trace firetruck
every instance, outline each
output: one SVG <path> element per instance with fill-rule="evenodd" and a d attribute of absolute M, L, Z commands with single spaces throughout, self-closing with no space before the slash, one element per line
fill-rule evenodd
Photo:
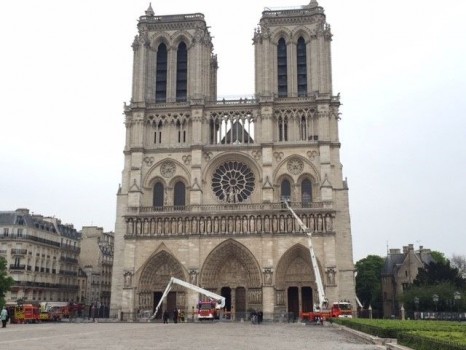
<path fill-rule="evenodd" d="M 157 305 L 153 314 L 149 320 L 153 320 L 155 318 L 158 311 L 163 301 L 166 297 L 170 291 L 174 283 L 197 292 L 206 296 L 210 300 L 206 301 L 199 301 L 197 308 L 197 316 L 199 321 L 206 320 L 213 320 L 219 318 L 219 310 L 224 308 L 225 304 L 225 297 L 212 292 L 171 276 L 171 278 L 159 302 Z"/>
<path fill-rule="evenodd" d="M 289 204 L 288 200 L 284 199 L 283 202 L 296 220 L 303 231 L 308 237 L 308 245 L 310 253 L 311 261 L 313 268 L 317 286 L 318 298 L 318 303 L 314 304 L 312 312 L 301 312 L 300 315 L 301 319 L 312 321 L 322 321 L 331 318 L 343 317 L 352 318 L 352 305 L 348 302 L 344 301 L 334 302 L 330 307 L 328 300 L 325 295 L 323 284 L 313 247 L 312 240 L 312 231 L 307 228 L 302 221 Z"/>
<path fill-rule="evenodd" d="M 11 319 L 11 323 L 36 323 L 40 322 L 40 311 L 38 306 L 31 304 L 20 304 L 22 305 L 8 306 L 7 309 Z"/>

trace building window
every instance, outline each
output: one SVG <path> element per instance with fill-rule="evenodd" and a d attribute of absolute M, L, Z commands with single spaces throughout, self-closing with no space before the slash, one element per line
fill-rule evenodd
<path fill-rule="evenodd" d="M 17 229 L 17 235 L 18 237 L 22 237 L 23 233 L 23 229 L 22 228 L 18 228 L 20 229 Z"/>
<path fill-rule="evenodd" d="M 184 209 L 186 202 L 186 193 L 185 184 L 180 181 L 175 184 L 174 189 L 174 202 L 175 210 L 184 210 Z"/>
<path fill-rule="evenodd" d="M 309 179 L 305 179 L 302 181 L 301 188 L 301 195 L 302 205 L 303 207 L 308 206 L 309 206 L 312 201 L 312 184 L 310 180 Z"/>
<path fill-rule="evenodd" d="M 220 165 L 215 171 L 212 177 L 212 184 L 211 182 L 212 189 L 218 199 L 224 202 L 233 204 L 234 203 L 238 203 L 246 201 L 253 194 L 255 183 L 255 176 L 251 169 L 244 163 L 236 161 L 229 161 Z"/>
<path fill-rule="evenodd" d="M 298 92 L 298 96 L 307 96 L 307 73 L 306 50 L 306 45 L 304 39 L 300 36 L 297 43 L 297 70 Z"/>
<path fill-rule="evenodd" d="M 278 97 L 287 97 L 287 49 L 285 41 L 282 37 L 278 42 L 277 51 L 277 70 L 278 92 Z"/>
<path fill-rule="evenodd" d="M 186 44 L 182 42 L 178 45 L 177 56 L 177 66 L 176 89 L 176 100 L 183 102 L 187 100 L 187 58 L 188 60 Z"/>
<path fill-rule="evenodd" d="M 232 114 L 212 113 L 210 121 L 210 144 L 245 144 L 254 143 L 254 135 L 255 123 L 253 115 L 250 113 Z"/>
<path fill-rule="evenodd" d="M 280 194 L 282 202 L 283 201 L 287 201 L 291 200 L 291 186 L 289 180 L 285 179 L 281 182 L 280 190 Z"/>
<path fill-rule="evenodd" d="M 158 48 L 157 53 L 156 76 L 156 102 L 166 102 L 167 88 L 167 49 L 165 44 L 161 43 Z"/>
<path fill-rule="evenodd" d="M 3 230 L 3 234 L 6 238 L 9 234 L 9 228 L 4 228 Z"/>
<path fill-rule="evenodd" d="M 164 187 L 162 183 L 158 182 L 154 185 L 153 194 L 153 206 L 157 208 L 163 208 L 164 202 Z"/>
<path fill-rule="evenodd" d="M 286 117 L 279 117 L 278 120 L 278 125 L 279 141 L 288 141 L 288 118 Z"/>
<path fill-rule="evenodd" d="M 180 120 L 177 120 L 176 124 L 178 133 L 178 143 L 185 143 L 186 141 L 186 132 L 185 127 L 186 123 L 185 121 L 181 122 Z"/>
<path fill-rule="evenodd" d="M 162 121 L 157 122 L 159 123 L 155 123 L 153 124 L 155 129 L 154 134 L 154 144 L 161 143 L 162 141 Z"/>
<path fill-rule="evenodd" d="M 300 140 L 302 140 L 304 141 L 308 139 L 308 127 L 307 118 L 304 116 L 302 116 L 300 120 Z"/>

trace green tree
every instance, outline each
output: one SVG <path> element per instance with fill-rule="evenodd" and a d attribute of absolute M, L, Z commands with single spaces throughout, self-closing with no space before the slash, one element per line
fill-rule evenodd
<path fill-rule="evenodd" d="M 7 261 L 2 257 L 0 257 L 0 305 L 5 305 L 5 294 L 11 287 L 14 283 L 14 279 L 10 276 L 8 276 L 7 269 Z"/>
<path fill-rule="evenodd" d="M 381 276 L 381 272 L 384 265 L 384 258 L 376 255 L 370 255 L 356 262 L 356 269 L 357 273 L 356 278 L 356 294 L 363 305 L 366 309 L 369 305 L 376 310 L 382 310 Z"/>
<path fill-rule="evenodd" d="M 431 251 L 431 255 L 435 262 L 445 264 L 449 263 L 448 259 L 445 257 L 444 253 L 442 253 L 438 251 Z"/>
<path fill-rule="evenodd" d="M 450 266 L 450 261 L 446 259 L 445 261 L 439 262 L 432 262 L 427 265 L 423 268 L 419 269 L 416 279 L 414 281 L 415 286 L 433 286 L 446 283 L 452 285 L 458 289 L 463 289 L 466 285 L 465 281 L 462 277 L 458 269 L 458 268 Z"/>
<path fill-rule="evenodd" d="M 466 291 L 457 288 L 451 283 L 445 282 L 434 285 L 426 285 L 420 286 L 412 285 L 407 289 L 403 293 L 400 297 L 399 301 L 402 302 L 407 311 L 464 311 L 466 304 L 465 297 L 466 299 Z M 455 300 L 454 296 L 455 292 L 460 292 L 460 300 Z M 438 296 L 438 301 L 435 303 L 433 299 L 434 294 Z M 418 302 L 416 305 L 415 301 L 416 297 Z"/>
<path fill-rule="evenodd" d="M 403 294 L 400 298 L 407 310 L 434 311 L 449 311 L 464 310 L 464 304 L 466 281 L 457 267 L 451 266 L 450 262 L 442 253 L 433 251 L 432 256 L 435 261 L 428 264 L 418 270 L 418 273 L 413 283 Z M 456 300 L 454 297 L 455 292 L 460 293 L 460 299 Z M 438 296 L 438 301 L 434 303 L 433 296 L 434 294 Z M 414 303 L 415 298 L 419 303 Z"/>

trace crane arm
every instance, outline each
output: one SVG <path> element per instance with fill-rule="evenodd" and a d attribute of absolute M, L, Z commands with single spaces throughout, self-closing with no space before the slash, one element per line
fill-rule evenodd
<path fill-rule="evenodd" d="M 222 296 L 197 286 L 176 278 L 172 276 L 158 304 L 157 305 L 153 315 L 152 315 L 150 319 L 154 319 L 163 301 L 166 297 L 174 284 L 177 284 L 207 296 L 217 302 L 217 308 L 223 308 L 225 305 L 225 297 Z"/>
<path fill-rule="evenodd" d="M 302 221 L 292 208 L 290 206 L 287 200 L 283 201 L 287 208 L 291 213 L 298 223 L 303 232 L 308 236 L 308 245 L 310 253 L 312 265 L 313 268 L 317 286 L 319 298 L 319 307 L 321 311 L 323 308 L 324 304 L 328 304 L 328 300 L 325 296 L 322 279 L 317 262 L 312 243 L 312 233 Z"/>

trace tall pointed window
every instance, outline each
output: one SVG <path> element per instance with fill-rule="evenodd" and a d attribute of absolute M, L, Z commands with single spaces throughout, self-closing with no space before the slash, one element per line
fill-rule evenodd
<path fill-rule="evenodd" d="M 178 45 L 177 56 L 177 66 L 176 89 L 176 100 L 183 102 L 187 100 L 187 50 L 186 45 L 183 41 Z"/>
<path fill-rule="evenodd" d="M 164 203 L 164 187 L 162 183 L 158 182 L 154 185 L 153 192 L 153 205 L 155 208 L 155 210 L 162 210 Z"/>
<path fill-rule="evenodd" d="M 161 143 L 162 143 L 162 121 L 160 121 L 155 123 L 153 125 L 154 129 L 154 144 Z"/>
<path fill-rule="evenodd" d="M 284 201 L 289 201 L 291 198 L 291 186 L 289 180 L 285 179 L 281 182 L 281 188 L 280 192 L 281 200 Z"/>
<path fill-rule="evenodd" d="M 176 125 L 178 136 L 178 143 L 186 143 L 186 131 L 185 126 L 186 128 L 186 123 L 187 122 L 178 120 L 176 121 Z"/>
<path fill-rule="evenodd" d="M 186 195 L 185 185 L 183 182 L 179 181 L 175 184 L 174 189 L 174 209 L 177 210 L 184 210 L 186 202 L 185 203 L 186 197 L 185 199 Z"/>
<path fill-rule="evenodd" d="M 305 178 L 302 182 L 301 187 L 301 194 L 302 206 L 304 207 L 308 207 L 312 201 L 312 184 L 310 180 Z"/>
<path fill-rule="evenodd" d="M 307 75 L 306 52 L 306 45 L 304 39 L 300 36 L 297 43 L 297 70 L 298 92 L 298 96 L 307 96 Z"/>
<path fill-rule="evenodd" d="M 220 114 L 212 113 L 210 121 L 210 144 L 245 144 L 254 143 L 254 116 L 250 113 L 243 113 L 235 115 L 227 114 Z"/>
<path fill-rule="evenodd" d="M 282 37 L 278 42 L 277 51 L 277 71 L 278 93 L 278 97 L 286 97 L 288 92 L 287 85 L 287 49 L 285 41 Z"/>
<path fill-rule="evenodd" d="M 279 117 L 278 120 L 278 133 L 279 133 L 278 137 L 279 141 L 287 141 L 288 139 L 288 118 L 286 117 Z"/>
<path fill-rule="evenodd" d="M 156 102 L 166 102 L 167 88 L 167 49 L 165 44 L 161 43 L 158 48 L 157 53 L 156 76 Z"/>
<path fill-rule="evenodd" d="M 299 129 L 300 133 L 300 140 L 307 140 L 308 131 L 307 120 L 306 116 L 301 116 L 300 121 L 300 125 Z"/>

